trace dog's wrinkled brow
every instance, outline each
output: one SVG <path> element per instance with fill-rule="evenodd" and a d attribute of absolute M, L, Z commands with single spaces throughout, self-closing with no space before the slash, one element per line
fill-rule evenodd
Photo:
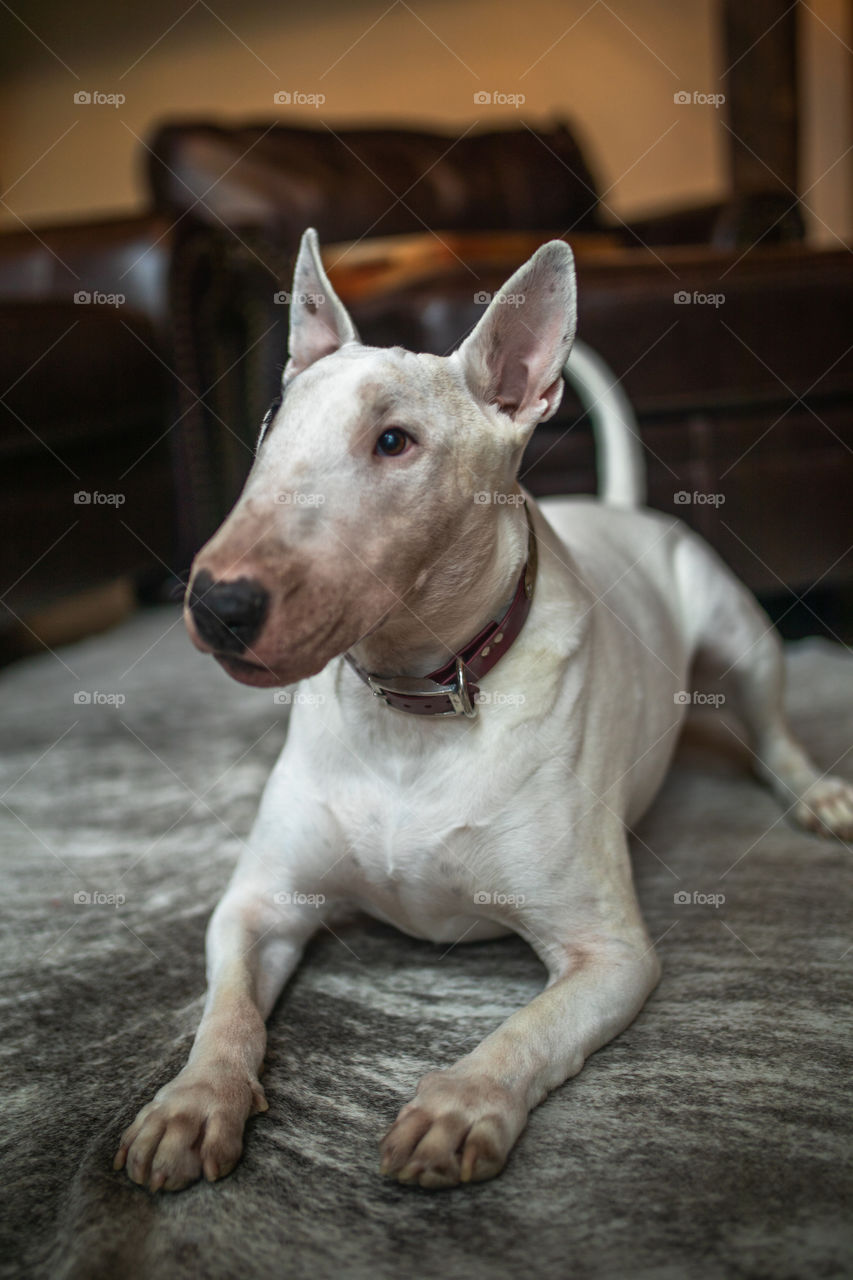
<path fill-rule="evenodd" d="M 392 416 L 401 403 L 401 398 L 385 391 L 375 398 L 373 388 L 364 388 L 361 397 L 363 409 L 370 414 L 372 420 L 379 423 L 388 417 Z"/>

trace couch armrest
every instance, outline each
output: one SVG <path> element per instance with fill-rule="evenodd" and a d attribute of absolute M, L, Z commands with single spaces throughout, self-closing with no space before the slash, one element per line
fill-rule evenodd
<path fill-rule="evenodd" d="M 74 303 L 79 295 L 113 295 L 125 299 L 123 305 L 146 316 L 157 334 L 164 335 L 168 312 L 168 283 L 172 259 L 173 235 L 168 220 L 156 215 L 146 214 L 134 217 L 102 219 L 97 221 L 51 225 L 0 232 L 0 301 Z"/>

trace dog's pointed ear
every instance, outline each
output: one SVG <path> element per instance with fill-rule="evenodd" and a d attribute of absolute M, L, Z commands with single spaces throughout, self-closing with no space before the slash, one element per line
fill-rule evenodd
<path fill-rule="evenodd" d="M 287 382 L 319 359 L 337 350 L 347 342 L 358 341 L 358 334 L 350 316 L 331 286 L 322 264 L 317 233 L 312 227 L 303 233 L 296 263 L 290 304 L 289 357 L 284 373 L 284 381 Z"/>
<path fill-rule="evenodd" d="M 566 242 L 554 240 L 540 247 L 527 263 L 518 270 L 494 297 L 483 317 L 458 351 L 468 387 L 479 402 L 495 406 L 526 431 L 552 416 L 559 406 L 563 389 L 562 370 L 573 345 L 576 328 L 576 286 L 573 254 Z"/>

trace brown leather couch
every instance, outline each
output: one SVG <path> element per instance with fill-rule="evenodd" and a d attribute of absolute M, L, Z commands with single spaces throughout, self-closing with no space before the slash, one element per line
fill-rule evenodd
<path fill-rule="evenodd" d="M 564 234 L 576 249 L 580 286 L 580 334 L 608 360 L 635 403 L 649 454 L 651 502 L 696 524 L 755 590 L 853 585 L 849 494 L 853 477 L 853 361 L 843 338 L 851 330 L 851 255 L 810 251 L 801 244 L 802 222 L 786 196 L 770 193 L 678 211 L 627 226 L 606 215 L 582 151 L 565 125 L 449 135 L 402 129 L 298 129 L 267 122 L 255 125 L 169 124 L 156 131 L 149 156 L 151 216 L 0 235 L 0 315 L 7 335 L 0 443 L 4 456 L 1 592 L 16 611 L 117 572 L 180 570 L 231 505 L 250 464 L 259 423 L 280 376 L 286 348 L 287 292 L 300 232 L 317 226 L 335 284 L 350 306 L 365 340 L 443 353 L 455 345 L 483 311 L 476 294 L 493 291 L 543 239 Z M 595 484 L 592 439 L 577 401 L 568 394 L 558 417 L 535 433 L 523 469 L 533 492 L 591 491 Z M 73 303 L 80 291 L 125 294 L 122 306 Z M 72 503 L 79 491 L 123 494 L 122 506 Z M 723 494 L 723 505 L 677 500 L 684 494 Z"/>
<path fill-rule="evenodd" d="M 234 500 L 249 464 L 258 424 L 276 385 L 285 355 L 287 310 L 275 297 L 288 288 L 298 238 L 307 224 L 318 228 L 332 276 L 366 340 L 445 354 L 482 314 L 475 295 L 495 290 L 533 248 L 551 234 L 564 235 L 576 248 L 580 289 L 580 335 L 606 358 L 636 406 L 649 455 L 651 504 L 678 513 L 698 528 L 759 593 L 852 583 L 850 495 L 853 478 L 853 354 L 846 349 L 853 318 L 853 262 L 846 251 L 818 252 L 803 247 L 801 218 L 787 195 L 769 194 L 669 213 L 628 227 L 606 217 L 580 149 L 565 126 L 450 136 L 400 130 L 295 129 L 269 123 L 229 128 L 191 123 L 163 127 L 153 140 L 150 173 L 157 207 L 181 221 L 182 247 L 176 258 L 173 295 L 181 352 L 193 355 L 181 373 L 194 392 L 216 385 L 202 402 L 184 404 L 180 441 L 194 488 L 183 532 L 186 547 L 198 544 Z M 578 403 L 569 394 L 558 417 L 536 432 L 524 463 L 525 480 L 536 493 L 590 491 L 595 485 L 592 440 Z M 383 256 L 404 236 L 423 238 L 423 271 L 383 271 Z"/>
<path fill-rule="evenodd" d="M 0 236 L 0 455 L 3 461 L 0 485 L 0 630 L 10 628 L 20 616 L 70 594 L 126 574 L 145 574 L 174 559 L 176 506 L 168 428 L 175 418 L 168 299 L 172 236 L 168 222 L 154 215 L 8 232 Z"/>

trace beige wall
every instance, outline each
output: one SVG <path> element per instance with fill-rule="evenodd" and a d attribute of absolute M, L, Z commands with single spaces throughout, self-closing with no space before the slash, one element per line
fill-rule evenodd
<path fill-rule="evenodd" d="M 606 203 L 617 216 L 717 194 L 725 188 L 725 134 L 714 106 L 674 104 L 675 91 L 720 92 L 714 0 L 421 0 L 416 3 L 386 0 L 304 0 L 267 5 L 254 0 L 177 3 L 155 0 L 126 12 L 90 1 L 33 0 L 18 10 L 30 29 L 6 16 L 4 88 L 0 92 L 0 165 L 9 208 L 26 221 L 139 208 L 144 200 L 140 142 L 157 119 L 182 115 L 230 119 L 248 116 L 340 124 L 362 119 L 455 126 L 516 118 L 513 106 L 474 105 L 476 91 L 524 94 L 524 119 L 539 121 L 563 115 L 574 121 L 589 151 Z M 849 144 L 849 62 L 841 43 L 807 12 L 804 64 L 820 92 L 809 91 L 806 170 L 813 181 Z M 851 232 L 849 166 L 843 161 L 813 191 L 811 201 L 832 232 Z M 828 25 L 845 32 L 846 0 L 814 0 L 812 7 Z M 322 108 L 274 106 L 274 93 L 283 90 L 326 95 Z M 79 89 L 126 95 L 121 108 L 73 103 Z M 14 215 L 3 209 L 3 222 L 14 224 Z"/>
<path fill-rule="evenodd" d="M 853 8 L 848 0 L 809 0 L 810 8 L 804 11 L 801 26 L 800 75 L 804 89 L 801 119 L 801 173 L 800 190 L 804 198 L 804 211 L 812 238 L 818 243 L 837 247 L 839 235 L 849 242 L 853 237 L 853 166 L 850 149 L 853 144 L 853 80 L 851 76 L 851 47 L 853 43 Z"/>

